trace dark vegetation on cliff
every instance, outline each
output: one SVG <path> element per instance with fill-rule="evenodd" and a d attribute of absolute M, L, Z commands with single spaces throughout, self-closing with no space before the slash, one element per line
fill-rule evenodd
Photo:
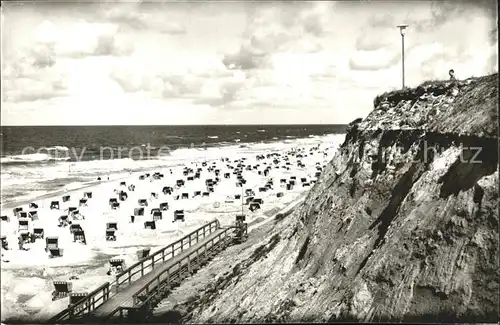
<path fill-rule="evenodd" d="M 229 249 L 220 259 L 207 267 L 207 271 L 217 275 L 210 284 L 189 297 L 160 307 L 189 322 L 330 321 L 497 322 L 499 309 L 498 214 L 498 74 L 454 82 L 430 82 L 413 89 L 391 92 L 378 96 L 374 102 L 374 110 L 364 119 L 351 122 L 343 144 L 301 206 L 288 216 L 282 216 L 252 235 L 248 243 Z M 224 264 L 231 264 L 232 270 L 220 271 Z"/>

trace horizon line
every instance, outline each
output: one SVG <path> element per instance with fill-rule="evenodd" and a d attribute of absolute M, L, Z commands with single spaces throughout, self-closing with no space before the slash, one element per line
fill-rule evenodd
<path fill-rule="evenodd" d="M 132 126 L 137 127 L 152 126 L 166 126 L 175 127 L 190 126 L 188 127 L 197 126 L 220 127 L 243 126 L 347 126 L 349 123 L 343 124 L 321 124 L 316 124 L 169 124 L 122 124 L 118 125 L 114 124 L 84 125 L 0 125 L 0 128 L 7 127 L 102 127 L 106 126 L 109 127 Z"/>

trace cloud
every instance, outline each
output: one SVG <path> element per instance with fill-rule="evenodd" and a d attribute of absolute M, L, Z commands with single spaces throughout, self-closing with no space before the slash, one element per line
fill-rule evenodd
<path fill-rule="evenodd" d="M 96 23 L 90 23 L 83 20 L 75 23 L 57 25 L 48 20 L 43 20 L 32 32 L 32 42 L 27 43 L 25 47 L 4 58 L 2 73 L 3 84 L 2 88 L 4 100 L 8 102 L 25 102 L 43 100 L 69 95 L 68 82 L 68 72 L 65 68 L 64 60 L 71 59 L 82 59 L 89 57 L 121 56 L 130 54 L 133 49 L 129 43 L 120 38 L 117 25 Z"/>
<path fill-rule="evenodd" d="M 203 85 L 203 79 L 196 76 L 187 74 L 169 73 L 146 74 L 139 71 L 132 71 L 129 69 L 125 69 L 116 67 L 109 76 L 118 83 L 125 92 L 145 92 L 160 98 L 191 98 L 200 93 Z"/>
<path fill-rule="evenodd" d="M 213 118 L 230 119 L 235 123 L 284 122 L 299 123 L 309 121 L 348 122 L 371 109 L 373 96 L 392 88 L 401 87 L 401 40 L 396 24 L 409 22 L 410 26 L 405 42 L 405 80 L 407 85 L 417 85 L 426 79 L 446 79 L 448 70 L 454 68 L 459 78 L 484 74 L 497 69 L 497 38 L 491 5 L 447 2 L 407 2 L 403 7 L 387 1 L 374 3 L 368 1 L 331 3 L 326 2 L 245 2 L 193 4 L 122 3 L 118 4 L 38 6 L 34 5 L 14 6 L 5 15 L 10 33 L 4 38 L 5 52 L 2 64 L 2 90 L 13 115 L 8 115 L 9 121 L 23 119 L 19 110 L 29 110 L 32 121 L 50 121 L 46 116 L 70 112 L 66 118 L 74 123 L 92 123 L 89 111 L 108 114 L 105 123 L 116 123 L 116 112 L 121 112 L 119 121 L 131 123 L 156 123 L 160 116 L 169 122 L 209 121 Z"/>
<path fill-rule="evenodd" d="M 194 97 L 200 93 L 203 86 L 203 80 L 192 75 L 163 75 L 158 78 L 163 82 L 163 90 L 162 92 L 163 98 L 190 98 Z"/>
<path fill-rule="evenodd" d="M 369 16 L 359 32 L 355 43 L 356 50 L 349 59 L 349 67 L 354 71 L 386 71 L 391 74 L 400 61 L 401 51 L 401 42 L 395 25 L 406 22 L 410 25 L 405 44 L 405 65 L 413 78 L 420 77 L 422 81 L 431 78 L 442 78 L 443 67 L 451 65 L 460 67 L 468 62 L 475 61 L 474 54 L 479 49 L 489 47 L 488 43 L 495 43 L 496 32 L 491 31 L 489 40 L 485 33 L 485 28 L 490 31 L 492 18 L 488 10 L 481 9 L 485 6 L 489 8 L 486 2 L 478 3 L 459 1 L 435 1 L 431 2 L 409 2 L 407 6 L 402 7 L 387 13 L 390 5 L 383 3 L 377 7 L 374 13 Z M 455 35 L 460 30 L 460 37 Z"/>
<path fill-rule="evenodd" d="M 82 20 L 68 26 L 57 26 L 49 21 L 42 22 L 37 28 L 35 32 L 36 40 L 38 44 L 44 44 L 52 47 L 56 55 L 61 57 L 80 58 L 91 56 L 122 56 L 131 54 L 133 51 L 132 43 L 127 41 L 118 34 L 118 25 L 107 23 L 90 23 L 84 20 Z"/>
<path fill-rule="evenodd" d="M 210 69 L 180 69 L 176 72 L 166 67 L 157 67 L 156 71 L 146 71 L 140 68 L 143 66 L 137 62 L 133 63 L 127 61 L 120 65 L 116 65 L 109 76 L 118 83 L 124 92 L 133 93 L 143 93 L 147 96 L 162 99 L 179 99 L 186 100 L 192 103 L 217 107 L 222 106 L 236 98 L 237 93 L 243 86 L 245 79 L 245 75 L 241 73 L 228 70 L 223 66 Z"/>
<path fill-rule="evenodd" d="M 132 3 L 128 4 L 115 5 L 111 8 L 102 11 L 101 15 L 105 21 L 118 24 L 123 28 L 134 31 L 140 31 L 149 30 L 158 32 L 163 34 L 180 35 L 187 33 L 185 27 L 178 22 L 173 21 L 166 16 L 159 16 L 157 11 L 155 14 L 144 12 L 144 6 L 141 6 L 141 3 Z"/>
<path fill-rule="evenodd" d="M 369 17 L 358 33 L 355 46 L 357 51 L 375 51 L 386 48 L 394 50 L 396 49 L 396 45 L 400 45 L 396 32 L 396 25 L 397 25 L 394 14 L 382 13 L 375 13 Z"/>
<path fill-rule="evenodd" d="M 354 53 L 349 62 L 349 68 L 353 70 L 374 71 L 386 69 L 390 68 L 398 63 L 400 59 L 400 54 L 388 50 L 382 49 L 375 51 L 358 51 Z"/>
<path fill-rule="evenodd" d="M 326 66 L 320 71 L 311 74 L 310 77 L 317 80 L 330 79 L 340 77 L 341 72 L 340 72 L 338 67 L 335 65 L 331 64 Z"/>
<path fill-rule="evenodd" d="M 417 15 L 409 13 L 405 21 L 409 24 L 418 32 L 426 33 L 432 31 L 448 22 L 453 20 L 457 17 L 462 16 L 467 10 L 467 5 L 462 1 L 458 1 L 434 0 L 429 3 L 428 11 L 421 11 Z"/>
<path fill-rule="evenodd" d="M 360 51 L 375 51 L 389 46 L 395 44 L 394 39 L 390 39 L 389 37 L 376 37 L 383 33 L 371 30 L 369 33 L 361 33 L 360 37 L 357 38 L 356 45 L 356 49 Z"/>
<path fill-rule="evenodd" d="M 32 65 L 39 68 L 51 67 L 55 65 L 56 61 L 56 54 L 54 48 L 51 44 L 36 44 L 30 51 L 31 56 L 33 59 Z"/>
<path fill-rule="evenodd" d="M 276 53 L 285 52 L 315 53 L 322 49 L 321 43 L 318 38 L 324 36 L 329 32 L 326 28 L 331 9 L 331 3 L 294 3 L 286 3 L 282 6 L 269 6 L 265 4 L 258 5 L 253 11 L 249 12 L 249 23 L 238 51 L 226 54 L 223 59 L 223 64 L 230 69 L 249 70 L 268 67 L 271 56 Z"/>
<path fill-rule="evenodd" d="M 371 27 L 372 28 L 394 28 L 397 24 L 395 18 L 393 14 L 383 13 L 384 14 L 376 13 L 369 18 L 368 21 L 367 25 Z"/>
<path fill-rule="evenodd" d="M 6 102 L 22 102 L 42 100 L 63 96 L 67 94 L 67 84 L 65 80 L 66 75 L 61 70 L 58 64 L 53 44 L 36 43 L 31 47 L 23 48 L 5 57 L 2 63 L 2 100 Z"/>
<path fill-rule="evenodd" d="M 26 102 L 49 99 L 67 95 L 65 86 L 61 80 L 40 80 L 25 78 L 20 78 L 13 80 L 6 80 L 7 85 L 6 86 L 7 90 L 3 94 L 5 102 Z M 23 91 L 29 88 L 29 92 Z"/>
<path fill-rule="evenodd" d="M 54 64 L 47 66 L 41 66 L 33 63 L 38 61 L 29 50 L 23 60 L 19 59 L 15 64 L 9 65 L 2 71 L 2 100 L 6 102 L 21 102 L 42 100 L 47 99 L 64 96 L 67 94 L 67 85 L 64 76 L 58 72 L 53 68 Z"/>
<path fill-rule="evenodd" d="M 250 70 L 258 68 L 263 67 L 268 64 L 269 60 L 268 54 L 263 52 L 249 44 L 241 45 L 239 52 L 231 54 L 226 54 L 221 62 L 229 69 L 246 70 Z"/>
<path fill-rule="evenodd" d="M 161 33 L 175 35 L 181 35 L 186 33 L 186 28 L 179 23 L 173 22 L 165 22 L 157 25 L 157 30 Z"/>
<path fill-rule="evenodd" d="M 142 90 L 148 90 L 149 86 L 145 77 L 139 75 L 135 75 L 128 71 L 124 69 L 115 69 L 111 72 L 110 77 L 111 79 L 118 83 L 119 86 L 126 92 L 138 92 Z"/>
<path fill-rule="evenodd" d="M 475 57 L 474 53 L 463 47 L 443 47 L 438 51 L 437 51 L 426 60 L 422 62 L 420 69 L 423 80 L 444 79 L 450 69 L 454 69 L 458 77 L 464 76 L 464 66 L 474 66 Z"/>
<path fill-rule="evenodd" d="M 102 15 L 105 21 L 116 23 L 135 29 L 143 30 L 148 28 L 147 22 L 145 14 L 136 11 L 134 7 L 130 6 L 120 5 L 116 5 L 110 9 L 102 11 Z"/>
<path fill-rule="evenodd" d="M 330 56 L 322 54 L 325 42 L 335 42 L 334 35 L 336 31 L 332 27 L 331 20 L 335 13 L 334 8 L 330 2 L 296 2 L 292 3 L 280 3 L 281 6 L 272 6 L 264 3 L 248 7 L 247 18 L 249 22 L 244 33 L 238 51 L 224 54 L 222 62 L 227 69 L 234 71 L 241 71 L 245 73 L 245 78 L 231 85 L 224 97 L 226 107 L 242 110 L 246 107 L 252 107 L 297 108 L 307 106 L 309 101 L 313 98 L 324 101 L 313 105 L 323 105 L 332 98 L 331 92 L 327 99 L 318 97 L 313 92 L 313 85 L 316 81 L 324 83 L 326 78 L 331 78 L 340 72 L 331 65 L 336 56 Z"/>

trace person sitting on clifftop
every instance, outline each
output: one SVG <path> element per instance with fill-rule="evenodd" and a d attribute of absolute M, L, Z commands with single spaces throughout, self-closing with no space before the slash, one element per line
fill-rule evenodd
<path fill-rule="evenodd" d="M 450 79 L 452 87 L 451 93 L 455 96 L 459 93 L 459 83 L 460 83 L 455 76 L 454 70 L 452 69 L 449 70 Z"/>
<path fill-rule="evenodd" d="M 454 70 L 452 69 L 449 70 L 450 80 L 455 81 L 457 80 L 455 76 Z"/>

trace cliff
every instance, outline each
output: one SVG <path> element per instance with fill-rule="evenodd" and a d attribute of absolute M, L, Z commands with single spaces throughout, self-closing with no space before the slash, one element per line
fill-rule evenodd
<path fill-rule="evenodd" d="M 182 317 L 184 322 L 333 321 L 431 321 L 498 322 L 499 273 L 498 258 L 498 88 L 496 75 L 455 82 L 428 82 L 416 88 L 383 94 L 375 99 L 373 111 L 363 120 L 359 119 L 350 124 L 344 142 L 302 204 L 291 214 L 252 232 L 248 243 L 230 248 L 187 283 L 178 289 L 185 292 L 183 300 L 178 293 L 176 299 L 162 302 L 158 308 L 163 320 Z M 203 276 L 213 281 L 198 282 Z"/>

